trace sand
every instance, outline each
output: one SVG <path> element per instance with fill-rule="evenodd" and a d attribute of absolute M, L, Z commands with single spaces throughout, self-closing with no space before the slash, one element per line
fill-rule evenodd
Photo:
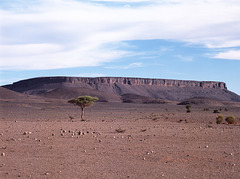
<path fill-rule="evenodd" d="M 202 178 L 235 179 L 240 178 L 240 124 L 232 125 L 224 124 L 216 125 L 216 114 L 212 112 L 217 108 L 223 116 L 233 115 L 240 119 L 240 109 L 239 105 L 231 106 L 208 106 L 192 105 L 191 113 L 186 113 L 185 106 L 181 106 L 174 103 L 168 104 L 138 104 L 116 103 L 97 103 L 92 107 L 86 109 L 86 122 L 80 121 L 80 109 L 74 105 L 68 104 L 64 100 L 60 101 L 51 99 L 35 99 L 27 101 L 1 99 L 0 104 L 0 179 L 25 178 L 63 179 L 94 178 L 131 178 L 146 179 L 163 178 L 172 179 L 179 178 L 197 179 Z M 203 111 L 204 107 L 210 110 Z"/>

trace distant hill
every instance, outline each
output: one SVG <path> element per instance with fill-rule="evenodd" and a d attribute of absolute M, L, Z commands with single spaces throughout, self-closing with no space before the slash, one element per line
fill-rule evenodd
<path fill-rule="evenodd" d="M 2 101 L 6 101 L 23 102 L 37 102 L 35 101 L 41 102 L 45 102 L 44 98 L 37 96 L 35 96 L 24 94 L 17 92 L 1 87 L 0 88 L 0 100 Z"/>
<path fill-rule="evenodd" d="M 97 96 L 102 101 L 118 102 L 123 101 L 123 102 L 150 103 L 163 102 L 164 100 L 179 101 L 197 97 L 208 98 L 219 100 L 240 102 L 240 96 L 228 90 L 225 83 L 221 82 L 207 81 L 199 81 L 177 80 L 158 79 L 140 78 L 114 77 L 100 77 L 96 78 L 78 77 L 40 77 L 36 78 L 28 79 L 16 82 L 12 84 L 3 86 L 5 88 L 28 95 L 38 95 L 50 98 L 67 99 L 76 97 L 82 95 L 86 95 Z"/>
<path fill-rule="evenodd" d="M 214 106 L 225 106 L 223 105 L 230 106 L 228 105 L 235 106 L 240 106 L 240 103 L 236 103 L 229 101 L 224 101 L 210 98 L 202 97 L 196 97 L 188 99 L 187 99 L 177 104 L 180 105 L 186 105 L 191 104 L 198 105 L 202 105 L 207 106 L 205 105 Z"/>
<path fill-rule="evenodd" d="M 0 88 L 0 99 L 22 99 L 27 98 L 27 95 L 24 95 L 20 93 L 14 91 L 1 87 Z"/>

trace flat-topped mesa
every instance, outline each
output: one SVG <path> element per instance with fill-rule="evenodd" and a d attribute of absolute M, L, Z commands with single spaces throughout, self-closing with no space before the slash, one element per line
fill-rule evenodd
<path fill-rule="evenodd" d="M 138 78 L 120 77 L 101 77 L 93 78 L 75 77 L 65 77 L 66 82 L 75 83 L 73 84 L 81 83 L 94 84 L 112 84 L 116 83 L 126 85 L 154 85 L 158 86 L 175 87 L 195 87 L 210 88 L 227 89 L 226 85 L 224 82 L 206 81 L 199 81 L 179 80 L 159 79 L 142 78 Z"/>
<path fill-rule="evenodd" d="M 111 102 L 121 101 L 122 95 L 135 95 L 136 98 L 141 97 L 145 97 L 153 99 L 157 99 L 175 101 L 179 101 L 196 97 L 201 97 L 227 101 L 233 101 L 240 102 L 240 96 L 228 90 L 224 82 L 208 81 L 175 80 L 167 79 L 136 78 L 124 77 L 97 77 L 93 78 L 87 77 L 71 77 L 58 76 L 54 77 L 42 77 L 23 80 L 7 85 L 1 87 L 3 87 L 18 92 L 29 95 L 35 95 L 44 96 L 52 98 L 59 98 L 61 99 L 74 98 L 81 95 L 89 95 L 96 96 L 104 100 Z"/>
<path fill-rule="evenodd" d="M 207 81 L 201 81 L 179 80 L 161 79 L 141 78 L 119 77 L 97 77 L 93 78 L 87 77 L 38 77 L 40 78 L 35 78 L 24 80 L 14 83 L 12 84 L 15 86 L 26 88 L 26 87 L 30 87 L 38 85 L 39 86 L 48 84 L 61 83 L 71 83 L 72 85 L 77 84 L 99 85 L 100 84 L 108 84 L 112 85 L 113 84 L 134 85 L 146 85 L 153 86 L 174 87 L 195 87 L 208 88 L 223 89 L 227 89 L 226 84 L 223 82 Z"/>

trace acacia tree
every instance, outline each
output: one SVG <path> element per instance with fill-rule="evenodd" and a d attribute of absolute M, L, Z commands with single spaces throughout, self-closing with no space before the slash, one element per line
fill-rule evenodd
<path fill-rule="evenodd" d="M 97 97 L 87 96 L 79 96 L 78 98 L 72 99 L 67 102 L 78 106 L 81 108 L 81 120 L 84 121 L 84 109 L 87 107 L 89 107 L 93 105 L 95 101 L 99 100 L 98 99 Z"/>

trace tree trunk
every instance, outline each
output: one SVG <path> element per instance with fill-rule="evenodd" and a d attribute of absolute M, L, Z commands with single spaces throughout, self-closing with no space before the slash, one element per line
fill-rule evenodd
<path fill-rule="evenodd" d="M 81 120 L 84 121 L 84 108 L 81 108 Z"/>

